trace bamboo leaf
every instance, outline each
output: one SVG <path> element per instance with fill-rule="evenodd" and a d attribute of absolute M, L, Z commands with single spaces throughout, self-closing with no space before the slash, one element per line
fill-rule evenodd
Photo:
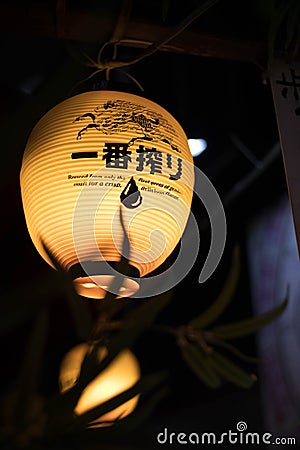
<path fill-rule="evenodd" d="M 83 361 L 79 378 L 77 383 L 58 400 L 59 403 L 63 403 L 65 408 L 73 410 L 82 392 L 89 383 L 104 370 L 119 353 L 125 348 L 130 348 L 134 343 L 138 336 L 144 331 L 145 327 L 143 323 L 135 322 L 137 323 L 127 325 L 111 339 L 111 341 L 105 344 L 108 352 L 105 358 L 99 362 L 97 358 L 97 354 L 99 346 L 103 345 L 101 340 L 95 343 L 92 351 L 86 355 Z"/>
<path fill-rule="evenodd" d="M 183 359 L 190 368 L 205 385 L 213 389 L 220 387 L 222 381 L 211 364 L 210 357 L 203 352 L 193 344 L 189 344 L 182 347 L 181 354 Z"/>
<path fill-rule="evenodd" d="M 106 357 L 99 363 L 96 358 L 98 345 L 101 345 L 101 341 L 95 344 L 92 352 L 86 355 L 83 361 L 79 379 L 75 386 L 68 391 L 63 395 L 61 400 L 65 405 L 66 408 L 73 409 L 77 402 L 83 390 L 100 372 L 104 370 L 117 355 L 125 348 L 130 348 L 138 337 L 145 329 L 146 325 L 150 325 L 148 316 L 147 321 L 137 321 L 132 323 L 131 319 L 128 323 L 125 322 L 124 328 L 113 337 L 106 345 L 108 352 Z M 159 303 L 159 299 L 157 299 L 157 304 Z M 143 304 L 140 308 L 144 306 Z"/>
<path fill-rule="evenodd" d="M 249 388 L 253 385 L 256 380 L 256 376 L 252 374 L 246 372 L 240 368 L 226 357 L 215 351 L 211 355 L 211 362 L 216 371 L 226 380 L 238 386 L 245 388 Z"/>
<path fill-rule="evenodd" d="M 122 349 L 131 347 L 137 338 L 146 328 L 150 326 L 155 319 L 157 315 L 166 305 L 171 300 L 171 291 L 157 296 L 138 307 L 125 316 L 123 329 L 112 338 L 110 342 L 106 345 L 108 352 L 107 356 L 99 363 L 96 357 L 98 346 L 101 345 L 101 341 L 95 344 L 92 352 L 86 355 L 83 362 L 79 379 L 75 386 L 63 395 L 61 399 L 57 403 L 61 402 L 63 409 L 72 410 L 76 404 L 84 388 L 102 371 L 103 371 Z M 124 233 L 122 254 L 126 255 L 121 257 L 120 265 L 123 265 L 122 272 L 128 268 L 128 263 L 127 259 L 130 247 L 126 230 L 123 223 L 122 211 L 120 208 L 120 220 Z M 106 309 L 117 295 L 108 292 L 103 302 Z M 53 262 L 57 265 L 56 261 Z"/>
<path fill-rule="evenodd" d="M 78 382 L 72 389 L 65 394 L 65 395 L 69 397 L 71 402 L 77 402 L 81 392 L 93 378 L 106 368 L 115 357 L 125 348 L 130 348 L 134 343 L 140 334 L 143 333 L 146 328 L 150 326 L 152 322 L 155 318 L 157 313 L 163 306 L 164 302 L 161 302 L 161 295 L 151 300 L 152 306 L 149 307 L 149 304 L 144 304 L 137 308 L 139 312 L 133 311 L 127 322 L 125 321 L 123 329 L 114 336 L 106 345 L 108 352 L 107 356 L 100 362 L 96 362 L 97 347 L 102 343 L 95 344 L 93 352 L 85 357 Z"/>
<path fill-rule="evenodd" d="M 164 381 L 165 381 L 168 375 L 166 371 L 162 371 L 157 373 L 145 376 L 140 380 L 132 387 L 111 399 L 96 407 L 79 416 L 75 417 L 73 423 L 70 427 L 69 432 L 75 428 L 80 428 L 85 427 L 92 421 L 112 410 L 139 394 L 148 392 L 155 388 Z"/>
<path fill-rule="evenodd" d="M 229 343 L 220 339 L 214 337 L 206 340 L 206 341 L 214 346 L 222 348 L 233 354 L 235 357 L 246 363 L 251 364 L 257 364 L 258 362 L 258 358 L 252 357 L 245 354 L 238 349 L 236 347 Z"/>
<path fill-rule="evenodd" d="M 104 300 L 103 299 L 104 306 L 117 298 L 120 293 L 121 288 L 123 283 L 124 276 L 128 275 L 130 271 L 129 269 L 130 267 L 129 263 L 130 257 L 130 242 L 126 228 L 124 223 L 123 212 L 120 204 L 119 213 L 119 218 L 123 233 L 122 250 L 120 259 L 117 263 L 115 269 L 118 274 L 113 277 L 111 282 L 107 290 Z"/>
<path fill-rule="evenodd" d="M 89 336 L 92 324 L 92 319 L 91 314 L 89 310 L 84 302 L 83 298 L 79 295 L 77 293 L 70 275 L 60 264 L 53 255 L 45 244 L 43 242 L 43 247 L 48 256 L 58 272 L 59 276 L 57 281 L 60 281 L 65 292 L 66 292 L 68 304 L 73 317 L 74 323 L 79 340 L 86 340 Z"/>
<path fill-rule="evenodd" d="M 143 425 L 152 413 L 158 404 L 169 392 L 169 388 L 165 386 L 152 393 L 151 394 L 145 403 L 141 404 L 134 412 L 120 420 L 114 425 L 114 429 L 123 430 L 127 432 L 133 431 Z"/>
<path fill-rule="evenodd" d="M 171 290 L 159 295 L 158 295 L 153 298 L 149 299 L 144 303 L 133 311 L 129 311 L 131 312 L 124 318 L 129 323 L 134 323 L 138 322 L 144 326 L 145 328 L 150 326 L 153 322 L 159 313 L 170 301 L 172 297 L 173 291 Z M 130 243 L 126 228 L 123 219 L 122 208 L 120 208 L 120 221 L 123 231 L 124 235 L 122 253 L 123 255 L 120 262 L 123 271 L 128 269 L 123 266 L 127 263 L 128 268 L 128 261 L 130 253 Z"/>
<path fill-rule="evenodd" d="M 222 290 L 218 297 L 210 307 L 200 315 L 190 321 L 190 325 L 197 329 L 200 329 L 206 327 L 216 320 L 223 312 L 233 298 L 239 279 L 240 273 L 240 248 L 238 244 L 236 244 L 233 250 L 232 262 L 230 271 L 228 277 Z"/>
<path fill-rule="evenodd" d="M 159 312 L 168 304 L 172 297 L 172 291 L 169 291 L 148 300 L 142 304 L 125 316 L 123 328 L 120 332 L 116 334 L 106 346 L 108 351 L 107 356 L 99 363 L 96 362 L 97 347 L 102 344 L 95 344 L 94 350 L 90 354 L 86 356 L 83 362 L 79 379 L 77 384 L 65 394 L 65 401 L 69 408 L 73 408 L 77 402 L 83 389 L 102 371 L 106 368 L 113 359 L 117 356 L 119 352 L 125 348 L 130 348 L 141 333 L 146 329 L 151 326 Z M 129 254 L 129 246 L 128 237 L 123 223 L 122 212 L 120 208 L 120 220 L 124 231 L 123 252 L 125 256 L 121 258 L 120 264 L 126 264 L 127 258 Z M 107 307 L 113 298 L 109 294 L 109 292 L 104 301 Z M 127 269 L 123 267 L 122 270 Z"/>
<path fill-rule="evenodd" d="M 283 313 L 286 308 L 288 303 L 288 299 L 285 299 L 281 304 L 270 311 L 258 316 L 240 321 L 235 323 L 231 323 L 214 327 L 211 331 L 213 333 L 219 338 L 224 339 L 233 339 L 251 334 L 256 332 L 260 329 L 276 319 Z"/>
<path fill-rule="evenodd" d="M 83 361 L 79 378 L 77 384 L 65 394 L 65 398 L 70 400 L 72 406 L 75 406 L 83 390 L 97 375 L 101 373 L 120 352 L 125 348 L 130 348 L 133 344 L 138 336 L 142 332 L 142 328 L 137 324 L 136 326 L 131 328 L 120 331 L 110 342 L 105 345 L 108 351 L 107 356 L 100 362 L 98 362 L 96 357 L 99 345 L 103 345 L 100 340 L 98 344 L 95 344 L 93 351 L 89 354 L 87 354 Z"/>
<path fill-rule="evenodd" d="M 147 300 L 147 302 L 143 303 L 128 314 L 125 317 L 123 329 L 113 337 L 107 345 L 108 351 L 108 356 L 98 365 L 98 370 L 103 370 L 122 349 L 131 347 L 138 337 L 142 333 L 153 324 L 157 316 L 161 311 L 170 301 L 172 297 L 172 293 L 171 291 L 161 294 L 151 299 Z"/>

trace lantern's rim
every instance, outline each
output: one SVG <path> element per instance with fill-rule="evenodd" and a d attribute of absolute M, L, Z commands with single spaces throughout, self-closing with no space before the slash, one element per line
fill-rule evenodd
<path fill-rule="evenodd" d="M 79 294 L 85 297 L 97 299 L 101 299 L 104 298 L 114 277 L 109 270 L 108 265 L 124 276 L 124 277 L 120 291 L 120 295 L 116 298 L 129 297 L 138 291 L 140 287 L 140 272 L 136 267 L 130 264 L 126 263 L 126 273 L 121 269 L 119 261 L 84 261 L 84 270 L 82 265 L 78 263 L 70 267 L 69 271 L 76 289 Z"/>

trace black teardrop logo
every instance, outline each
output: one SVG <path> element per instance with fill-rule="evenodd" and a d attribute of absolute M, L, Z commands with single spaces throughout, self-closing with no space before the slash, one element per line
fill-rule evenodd
<path fill-rule="evenodd" d="M 139 190 L 137 185 L 132 176 L 129 181 L 120 195 L 120 199 L 123 205 L 128 208 L 132 209 L 138 207 L 142 202 L 142 197 Z"/>

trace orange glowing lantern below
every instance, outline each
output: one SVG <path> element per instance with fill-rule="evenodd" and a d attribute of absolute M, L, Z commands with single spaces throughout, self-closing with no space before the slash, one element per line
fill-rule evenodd
<path fill-rule="evenodd" d="M 100 405 L 133 386 L 140 378 L 141 374 L 139 364 L 134 354 L 130 350 L 126 349 L 119 353 L 115 359 L 92 381 L 86 387 L 80 397 L 74 410 L 75 414 L 80 415 L 95 407 Z M 65 356 L 61 362 L 59 376 L 59 385 L 61 393 L 65 393 L 75 385 L 80 373 L 83 360 L 89 349 L 88 344 L 83 343 L 72 348 Z M 90 424 L 92 427 L 111 425 L 117 420 L 129 415 L 136 408 L 139 398 L 139 394 L 116 408 L 101 416 Z M 98 353 L 98 358 L 99 362 L 106 356 L 107 352 L 106 347 L 100 347 Z"/>
<path fill-rule="evenodd" d="M 129 260 L 131 272 L 124 281 L 120 291 L 121 296 L 130 296 L 138 290 L 138 279 L 150 273 L 162 264 L 175 248 L 183 234 L 189 214 L 193 194 L 194 176 L 193 160 L 185 133 L 173 116 L 154 102 L 136 95 L 113 91 L 91 91 L 71 97 L 53 108 L 36 124 L 29 137 L 24 153 L 20 177 L 22 198 L 25 217 L 30 236 L 38 251 L 48 263 L 52 264 L 43 246 L 43 242 L 60 264 L 72 274 L 75 286 L 80 295 L 93 298 L 103 298 L 113 276 L 106 273 L 101 262 L 109 262 L 112 266 L 120 260 L 125 227 L 130 244 Z M 87 263 L 90 271 L 83 270 L 82 262 Z M 123 229 L 120 222 L 119 210 L 122 209 Z"/>

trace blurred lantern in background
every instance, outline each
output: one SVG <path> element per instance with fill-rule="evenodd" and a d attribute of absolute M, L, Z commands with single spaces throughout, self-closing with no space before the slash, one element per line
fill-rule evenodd
<path fill-rule="evenodd" d="M 24 153 L 20 177 L 22 198 L 26 222 L 32 241 L 43 258 L 51 265 L 52 264 L 43 246 L 43 242 L 62 267 L 71 273 L 78 293 L 89 298 L 103 298 L 111 283 L 113 277 L 107 269 L 107 262 L 112 268 L 120 260 L 125 232 L 129 241 L 128 266 L 129 270 L 120 289 L 120 296 L 127 297 L 139 290 L 139 279 L 158 268 L 173 251 L 181 238 L 188 219 L 193 193 L 194 177 L 193 160 L 185 133 L 176 120 L 164 109 L 155 103 L 139 96 L 122 92 L 110 91 L 91 91 L 71 97 L 51 109 L 37 124 L 31 132 Z"/>
<path fill-rule="evenodd" d="M 134 354 L 130 350 L 126 349 L 119 353 L 113 361 L 94 379 L 89 383 L 82 393 L 74 409 L 75 414 L 80 415 L 97 406 L 98 406 L 120 394 L 134 385 L 140 378 L 141 374 L 139 364 Z M 79 377 L 83 361 L 88 352 L 91 347 L 85 342 L 74 347 L 66 354 L 61 363 L 59 374 L 59 385 L 61 394 L 65 393 L 75 385 Z M 137 405 L 139 398 L 139 394 L 111 411 L 101 416 L 90 424 L 91 427 L 111 426 L 115 421 L 124 417 L 131 413 Z M 106 347 L 99 347 L 97 357 L 98 362 L 103 360 L 107 354 Z"/>

